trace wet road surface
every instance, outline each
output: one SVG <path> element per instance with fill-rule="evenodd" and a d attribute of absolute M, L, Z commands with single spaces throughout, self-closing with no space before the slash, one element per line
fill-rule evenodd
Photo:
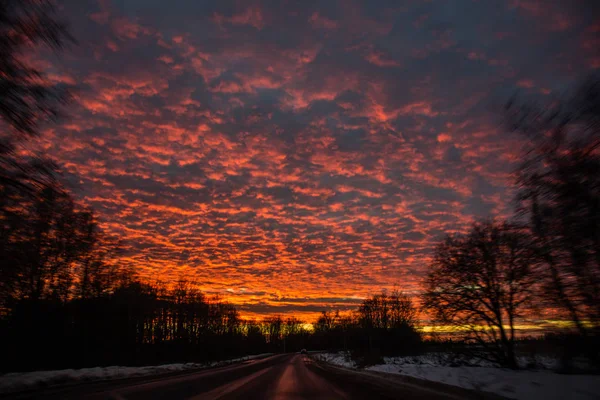
<path fill-rule="evenodd" d="M 40 391 L 18 394 L 9 398 L 18 399 L 89 399 L 93 400 L 110 399 L 116 400 L 161 399 L 175 400 L 180 399 L 200 400 L 209 399 L 416 399 L 452 399 L 485 398 L 480 394 L 472 392 L 449 390 L 420 382 L 409 381 L 343 369 L 315 362 L 307 355 L 289 354 L 269 357 L 264 359 L 248 361 L 242 364 L 169 376 L 148 377 L 77 385 L 72 387 L 50 388 Z"/>

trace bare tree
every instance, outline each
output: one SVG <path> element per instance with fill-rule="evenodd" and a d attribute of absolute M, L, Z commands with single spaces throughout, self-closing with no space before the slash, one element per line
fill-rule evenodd
<path fill-rule="evenodd" d="M 415 327 L 417 323 L 417 310 L 412 301 L 407 295 L 398 290 L 394 290 L 388 299 L 390 316 L 389 319 L 390 328 L 397 328 L 403 326 Z"/>
<path fill-rule="evenodd" d="M 73 278 L 76 265 L 86 259 L 94 244 L 94 239 L 88 236 L 94 225 L 87 212 L 78 210 L 71 196 L 67 193 L 56 188 L 45 188 L 33 203 L 30 210 L 23 210 L 23 218 L 11 235 L 10 240 L 14 249 L 12 262 L 21 266 L 15 288 L 19 298 L 28 298 L 34 300 L 51 297 L 65 301 L 69 299 L 73 286 Z"/>
<path fill-rule="evenodd" d="M 132 273 L 123 266 L 116 263 L 116 256 L 119 250 L 120 243 L 114 237 L 110 237 L 100 230 L 97 224 L 95 215 L 92 210 L 83 210 L 79 212 L 81 228 L 81 244 L 86 250 L 81 256 L 77 264 L 74 269 L 75 279 L 75 296 L 81 299 L 96 298 L 103 297 L 111 293 L 117 287 L 124 276 Z"/>
<path fill-rule="evenodd" d="M 392 329 L 406 326 L 413 327 L 416 325 L 416 317 L 417 311 L 409 297 L 398 290 L 394 290 L 390 295 L 384 292 L 380 294 L 364 300 L 358 310 L 359 316 L 359 320 L 363 327 L 368 329 L 372 328 L 379 329 Z"/>
<path fill-rule="evenodd" d="M 516 173 L 516 181 L 519 189 L 517 199 L 520 213 L 528 222 L 534 235 L 537 254 L 540 260 L 539 273 L 545 284 L 544 296 L 550 306 L 558 307 L 583 336 L 587 336 L 589 328 L 600 327 L 600 74 L 588 78 L 568 97 L 544 106 L 530 103 L 520 104 L 513 100 L 507 104 L 507 115 L 511 129 L 519 132 L 529 139 L 529 147 L 522 163 Z"/>
<path fill-rule="evenodd" d="M 514 350 L 515 324 L 524 308 L 532 300 L 532 287 L 536 278 L 530 273 L 534 257 L 529 244 L 530 240 L 528 235 L 524 230 L 506 223 L 485 222 L 475 224 L 468 235 L 448 236 L 437 248 L 426 279 L 423 300 L 424 308 L 441 324 L 467 329 L 467 337 L 475 341 L 487 351 L 482 356 L 506 366 L 516 368 L 517 364 Z"/>

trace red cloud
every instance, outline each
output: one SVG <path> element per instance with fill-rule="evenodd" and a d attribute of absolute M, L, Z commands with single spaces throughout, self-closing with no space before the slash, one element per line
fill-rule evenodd
<path fill-rule="evenodd" d="M 223 7 L 202 18 L 176 14 L 177 10 L 153 18 L 150 12 L 136 20 L 120 15 L 113 9 L 90 14 L 94 28 L 94 49 L 83 48 L 65 57 L 63 71 L 39 61 L 51 81 L 80 85 L 79 102 L 72 107 L 70 120 L 48 131 L 40 145 L 59 160 L 66 174 L 81 186 L 80 198 L 98 211 L 103 229 L 124 239 L 123 263 L 134 267 L 143 277 L 170 282 L 183 276 L 201 283 L 201 290 L 247 306 L 244 315 L 265 315 L 252 310 L 279 305 L 301 317 L 314 313 L 297 307 L 301 300 L 315 309 L 356 304 L 364 296 L 395 285 L 416 296 L 432 248 L 445 232 L 461 232 L 475 218 L 489 214 L 501 217 L 510 211 L 511 170 L 518 161 L 518 141 L 504 134 L 487 108 L 497 88 L 520 86 L 546 92 L 555 87 L 563 73 L 599 63 L 595 50 L 597 25 L 583 28 L 574 40 L 566 34 L 576 28 L 573 17 L 558 20 L 526 1 L 518 10 L 539 23 L 518 26 L 497 24 L 479 36 L 465 30 L 465 22 L 452 24 L 456 32 L 443 28 L 445 20 L 433 10 L 383 9 L 353 2 L 328 17 L 301 2 L 280 11 L 244 4 L 248 8 Z M 505 48 L 518 49 L 515 53 L 535 52 L 541 30 L 546 33 L 554 23 L 565 46 L 556 52 L 566 59 L 577 51 L 583 64 L 555 65 L 545 62 L 531 72 Z M 406 18 L 416 14 L 417 23 Z"/>

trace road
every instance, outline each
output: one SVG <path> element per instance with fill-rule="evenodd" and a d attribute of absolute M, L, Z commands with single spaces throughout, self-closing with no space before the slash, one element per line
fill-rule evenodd
<path fill-rule="evenodd" d="M 16 399 L 89 399 L 93 400 L 108 399 L 116 400 L 161 399 L 173 400 L 180 399 L 198 400 L 211 399 L 451 399 L 484 398 L 481 394 L 436 386 L 384 376 L 347 370 L 315 362 L 309 356 L 296 354 L 274 356 L 258 360 L 253 360 L 231 366 L 167 376 L 136 378 L 126 380 L 99 382 L 59 388 L 49 388 L 42 391 L 23 393 L 10 397 Z"/>

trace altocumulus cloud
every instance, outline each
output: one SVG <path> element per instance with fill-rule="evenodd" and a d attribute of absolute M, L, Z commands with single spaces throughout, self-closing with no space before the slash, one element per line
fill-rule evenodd
<path fill-rule="evenodd" d="M 600 65 L 598 38 L 600 23 L 587 9 L 592 2 L 569 2 L 500 1 L 410 2 L 378 1 L 299 2 L 294 5 L 273 1 L 232 1 L 204 2 L 141 0 L 115 1 L 69 0 L 61 7 L 80 43 L 49 72 L 52 80 L 79 85 L 79 100 L 68 122 L 45 133 L 45 147 L 62 165 L 84 201 L 98 211 L 104 228 L 125 238 L 124 262 L 133 264 L 142 276 L 170 281 L 184 276 L 196 281 L 209 293 L 220 293 L 234 302 L 245 302 L 244 311 L 252 315 L 277 311 L 310 314 L 328 306 L 353 307 L 361 296 L 398 285 L 414 295 L 433 244 L 446 232 L 462 231 L 474 218 L 490 215 L 502 216 L 510 212 L 510 172 L 514 165 L 519 142 L 499 128 L 500 105 L 517 89 L 541 99 L 563 89 L 572 79 Z"/>

